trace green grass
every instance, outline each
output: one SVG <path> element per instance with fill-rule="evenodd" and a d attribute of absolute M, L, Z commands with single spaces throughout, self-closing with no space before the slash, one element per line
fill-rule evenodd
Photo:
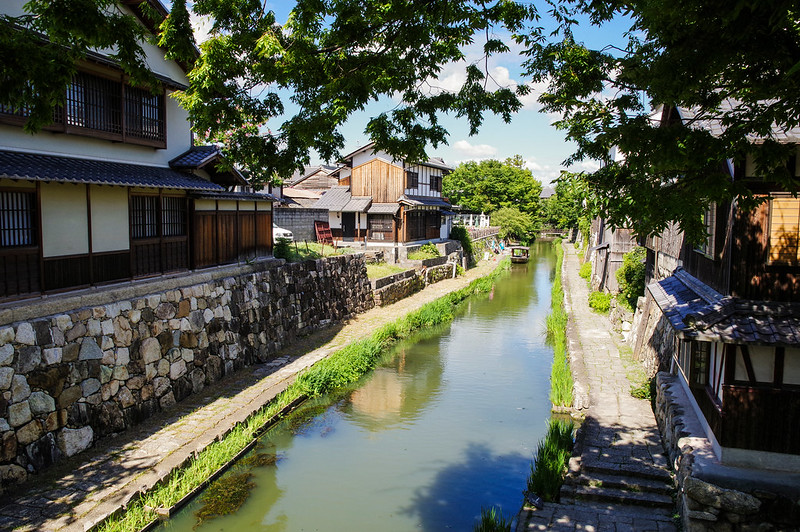
<path fill-rule="evenodd" d="M 584 279 L 588 281 L 590 280 L 592 268 L 592 263 L 588 261 L 582 264 L 579 271 L 579 276 Z"/>
<path fill-rule="evenodd" d="M 531 468 L 531 472 L 527 482 L 527 491 L 540 497 L 545 501 L 552 502 L 557 500 L 560 488 L 566 469 L 566 465 L 571 455 L 573 444 L 573 436 L 574 424 L 570 421 L 550 419 L 547 433 L 544 439 L 540 441 Z"/>
<path fill-rule="evenodd" d="M 569 365 L 567 352 L 566 329 L 568 317 L 563 305 L 564 295 L 561 279 L 561 270 L 563 262 L 563 250 L 560 239 L 555 239 L 554 244 L 557 257 L 552 292 L 551 312 L 546 319 L 547 340 L 553 346 L 554 354 L 553 363 L 551 371 L 551 384 L 550 399 L 553 405 L 568 407 L 573 404 L 573 381 Z"/>
<path fill-rule="evenodd" d="M 422 260 L 439 257 L 440 253 L 435 245 L 431 243 L 423 245 L 418 249 L 408 254 L 408 260 Z"/>
<path fill-rule="evenodd" d="M 279 258 L 284 258 L 289 262 L 298 262 L 332 256 L 350 254 L 359 251 L 355 248 L 343 247 L 335 248 L 329 244 L 324 245 L 316 242 L 301 242 L 295 241 L 288 244 L 287 248 L 282 257 L 275 256 Z"/>
<path fill-rule="evenodd" d="M 452 320 L 456 306 L 473 294 L 488 293 L 499 276 L 510 268 L 510 259 L 505 259 L 492 273 L 471 283 L 465 287 L 427 304 L 399 319 L 380 328 L 369 337 L 352 343 L 302 372 L 292 384 L 272 401 L 244 422 L 236 426 L 223 440 L 212 443 L 184 467 L 174 471 L 164 482 L 129 504 L 125 512 L 111 517 L 95 529 L 100 532 L 137 532 L 157 518 L 156 508 L 170 508 L 234 457 L 254 439 L 258 431 L 284 408 L 299 398 L 316 396 L 353 383 L 371 370 L 380 358 L 393 343 L 407 337 L 415 331 Z"/>
<path fill-rule="evenodd" d="M 501 511 L 494 507 L 489 508 L 482 508 L 480 520 L 474 525 L 474 532 L 511 532 L 511 520 L 506 520 Z"/>
<path fill-rule="evenodd" d="M 378 263 L 376 264 L 367 264 L 367 274 L 370 279 L 377 279 L 398 273 L 403 271 L 407 268 L 385 263 Z"/>

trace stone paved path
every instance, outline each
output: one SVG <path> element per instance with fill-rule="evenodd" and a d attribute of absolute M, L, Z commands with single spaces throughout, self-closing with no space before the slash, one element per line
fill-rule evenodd
<path fill-rule="evenodd" d="M 578 276 L 579 262 L 576 252 L 571 245 L 567 245 L 563 275 L 566 306 L 574 325 L 568 333 L 570 355 L 578 372 L 577 381 L 582 389 L 588 389 L 588 407 L 585 420 L 578 434 L 574 456 L 570 461 L 569 472 L 558 503 L 545 503 L 541 510 L 525 505 L 518 516 L 517 532 L 532 530 L 647 531 L 676 531 L 672 517 L 675 511 L 671 496 L 672 479 L 658 429 L 649 402 L 631 397 L 626 363 L 620 355 L 621 338 L 611 330 L 607 317 L 593 312 L 587 304 L 589 290 L 585 281 Z"/>
<path fill-rule="evenodd" d="M 497 261 L 484 261 L 461 277 L 442 281 L 390 306 L 374 309 L 348 322 L 304 339 L 284 351 L 271 363 L 244 369 L 180 403 L 168 412 L 157 415 L 133 429 L 122 433 L 32 479 L 19 493 L 0 502 L 0 530 L 85 531 L 122 507 L 138 493 L 146 491 L 191 457 L 255 412 L 291 384 L 298 372 L 354 341 L 368 336 L 379 327 L 491 272 L 498 265 Z"/>

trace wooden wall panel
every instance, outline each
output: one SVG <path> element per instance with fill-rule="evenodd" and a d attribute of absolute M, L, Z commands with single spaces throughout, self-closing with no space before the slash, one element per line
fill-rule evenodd
<path fill-rule="evenodd" d="M 380 159 L 373 159 L 368 162 L 352 169 L 351 180 L 351 192 L 353 196 L 372 196 L 373 202 L 382 203 L 396 202 L 403 193 L 405 173 L 403 168 L 388 163 Z"/>
<path fill-rule="evenodd" d="M 237 261 L 237 212 L 219 211 L 217 217 L 217 248 L 218 252 L 217 257 L 217 264 L 224 264 Z"/>
<path fill-rule="evenodd" d="M 41 290 L 40 278 L 39 253 L 37 248 L 31 249 L 22 249 L 6 250 L 0 254 L 0 299 L 25 294 L 35 293 Z"/>
<path fill-rule="evenodd" d="M 205 212 L 199 211 L 195 213 L 193 223 L 194 230 L 193 241 L 193 268 L 202 268 L 216 264 L 216 217 L 214 211 Z"/>

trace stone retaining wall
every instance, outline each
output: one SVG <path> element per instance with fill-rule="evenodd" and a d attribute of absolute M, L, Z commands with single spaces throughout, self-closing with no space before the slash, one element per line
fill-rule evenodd
<path fill-rule="evenodd" d="M 371 308 L 374 304 L 363 255 L 349 255 L 291 264 L 275 260 L 220 270 L 218 279 L 207 272 L 197 275 L 205 281 L 125 299 L 116 298 L 105 302 L 0 326 L 0 491 L 64 458 L 83 451 L 100 438 L 121 431 L 200 390 L 240 367 L 269 360 L 276 352 L 297 337 Z M 46 301 L 40 307 L 51 310 L 54 303 Z"/>
<path fill-rule="evenodd" d="M 418 270 L 412 269 L 389 276 L 371 281 L 374 295 L 375 304 L 379 306 L 385 306 L 409 296 L 421 290 L 427 285 L 436 283 L 444 279 L 453 277 L 454 266 L 451 262 Z"/>
<path fill-rule="evenodd" d="M 798 496 L 799 487 L 795 485 L 793 489 L 779 483 L 776 475 L 772 482 L 770 472 L 763 472 L 762 479 L 748 478 L 729 472 L 719 474 L 707 473 L 696 466 L 699 461 L 707 461 L 713 454 L 706 439 L 698 435 L 698 427 L 693 427 L 691 407 L 682 399 L 684 394 L 677 376 L 664 372 L 658 372 L 656 380 L 655 414 L 666 449 L 677 474 L 678 490 L 678 506 L 684 531 L 800 530 L 800 500 Z"/>

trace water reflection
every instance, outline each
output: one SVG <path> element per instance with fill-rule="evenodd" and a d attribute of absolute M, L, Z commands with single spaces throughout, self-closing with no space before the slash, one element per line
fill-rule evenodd
<path fill-rule="evenodd" d="M 306 530 L 347 531 L 470 530 L 482 506 L 500 505 L 507 517 L 519 508 L 533 450 L 543 434 L 549 414 L 549 375 L 553 352 L 544 344 L 544 320 L 548 311 L 553 257 L 548 251 L 533 254 L 530 263 L 516 266 L 495 286 L 493 298 L 475 297 L 460 309 L 453 324 L 424 332 L 389 353 L 384 363 L 354 388 L 306 403 L 303 409 L 268 432 L 262 440 L 279 458 L 274 466 L 253 469 L 256 486 L 237 514 L 209 520 L 196 531 L 287 531 Z M 195 524 L 196 500 L 164 527 L 189 532 Z"/>

